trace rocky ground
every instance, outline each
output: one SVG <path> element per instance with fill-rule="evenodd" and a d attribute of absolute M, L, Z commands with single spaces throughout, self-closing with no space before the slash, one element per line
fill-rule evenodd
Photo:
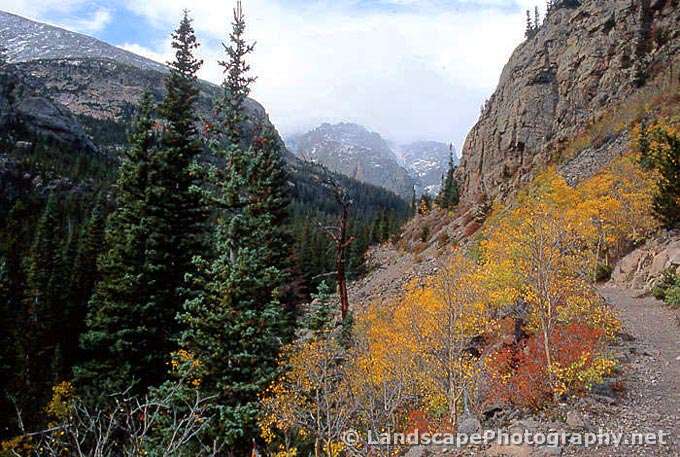
<path fill-rule="evenodd" d="M 680 313 L 670 309 L 654 298 L 637 295 L 633 290 L 609 286 L 601 289 L 601 293 L 618 312 L 624 326 L 624 337 L 616 349 L 618 357 L 622 359 L 623 398 L 604 404 L 597 405 L 589 413 L 589 428 L 616 430 L 626 433 L 663 431 L 670 434 L 667 445 L 651 446 L 635 446 L 627 445 L 616 448 L 585 449 L 567 448 L 564 455 L 575 456 L 617 456 L 680 456 Z"/>

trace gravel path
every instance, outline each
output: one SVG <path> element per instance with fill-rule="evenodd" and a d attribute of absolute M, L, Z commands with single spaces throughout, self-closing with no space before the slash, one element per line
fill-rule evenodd
<path fill-rule="evenodd" d="M 626 433 L 663 431 L 669 434 L 667 445 L 637 446 L 628 445 L 597 449 L 567 449 L 565 455 L 602 457 L 639 456 L 680 456 L 680 335 L 679 314 L 652 297 L 639 297 L 635 291 L 612 286 L 604 286 L 599 291 L 618 312 L 623 324 L 625 334 L 629 335 L 616 350 L 624 362 L 621 370 L 626 391 L 621 401 L 596 410 L 591 418 L 592 429 L 614 430 Z"/>

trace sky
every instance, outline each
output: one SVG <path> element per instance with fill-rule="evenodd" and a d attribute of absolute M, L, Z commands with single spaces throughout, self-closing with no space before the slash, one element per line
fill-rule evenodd
<path fill-rule="evenodd" d="M 251 96 L 264 105 L 275 125 L 284 136 L 304 132 L 324 122 L 357 122 L 397 143 L 425 140 L 452 142 L 460 148 L 466 134 L 478 117 L 481 105 L 493 92 L 503 67 L 513 50 L 523 39 L 525 10 L 534 6 L 531 0 L 242 0 L 248 26 L 247 37 L 257 45 L 251 60 L 253 74 L 258 77 Z M 201 45 L 199 53 L 205 62 L 199 77 L 217 83 L 221 82 L 222 72 L 217 62 L 223 58 L 222 44 L 228 34 L 234 0 L 0 0 L 0 9 L 90 35 L 163 63 L 170 58 L 170 34 L 177 24 L 184 8 L 189 8 Z"/>

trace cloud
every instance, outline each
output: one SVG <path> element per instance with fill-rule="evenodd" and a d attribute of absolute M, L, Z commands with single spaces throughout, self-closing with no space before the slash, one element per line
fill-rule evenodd
<path fill-rule="evenodd" d="M 95 33 L 102 30 L 111 23 L 112 15 L 110 8 L 99 6 L 95 3 L 85 0 L 0 0 L 0 9 L 32 19 L 41 21 L 83 33 Z"/>
<path fill-rule="evenodd" d="M 72 18 L 68 18 L 60 24 L 65 28 L 77 31 L 83 33 L 94 33 L 102 30 L 109 25 L 112 19 L 111 11 L 105 8 L 99 8 L 88 17 Z"/>
<path fill-rule="evenodd" d="M 163 43 L 155 50 L 136 43 L 124 43 L 116 45 L 123 49 L 155 61 L 157 62 L 164 63 L 168 61 L 172 58 L 172 53 L 168 42 L 165 47 Z"/>
<path fill-rule="evenodd" d="M 479 107 L 494 89 L 503 66 L 514 48 L 523 38 L 525 9 L 532 6 L 531 0 L 244 0 L 248 24 L 247 36 L 258 43 L 252 59 L 253 73 L 258 76 L 252 95 L 264 105 L 273 121 L 284 135 L 315 126 L 319 122 L 353 121 L 361 123 L 398 141 L 432 139 L 460 144 L 479 113 Z M 108 25 L 108 31 L 117 26 L 107 11 L 115 11 L 116 20 L 133 19 L 144 23 L 154 32 L 154 41 L 135 33 L 116 38 L 118 45 L 156 60 L 165 61 L 170 57 L 169 37 L 186 7 L 190 10 L 201 42 L 200 55 L 206 62 L 199 76 L 219 84 L 223 74 L 216 62 L 223 58 L 221 42 L 227 36 L 234 0 L 215 2 L 211 0 L 117 0 L 95 8 L 97 1 L 73 0 L 0 0 L 0 9 L 8 2 L 22 10 L 27 11 L 86 32 L 95 32 Z M 167 39 L 155 41 L 158 33 Z"/>
<path fill-rule="evenodd" d="M 430 139 L 460 143 L 478 115 L 480 106 L 496 85 L 501 70 L 515 46 L 522 40 L 524 4 L 511 0 L 460 0 L 455 2 L 440 0 L 323 0 L 313 1 L 291 0 L 247 0 L 244 4 L 248 22 L 248 38 L 257 41 L 252 70 L 258 77 L 253 94 L 268 110 L 273 121 L 285 135 L 308 128 L 322 121 L 353 121 L 361 123 L 399 141 Z M 200 52 L 206 63 L 200 76 L 218 83 L 222 73 L 215 62 L 222 57 L 220 41 L 226 35 L 233 3 L 202 0 L 149 0 L 142 2 L 128 0 L 126 7 L 156 26 L 171 31 L 185 7 L 190 10 L 203 45 Z M 159 47 L 156 52 L 165 54 Z"/>

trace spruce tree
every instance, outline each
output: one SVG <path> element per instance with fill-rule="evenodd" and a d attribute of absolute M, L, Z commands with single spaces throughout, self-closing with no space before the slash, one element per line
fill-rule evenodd
<path fill-rule="evenodd" d="M 21 392 L 20 407 L 28 414 L 24 419 L 28 424 L 35 425 L 42 422 L 40 411 L 35 405 L 44 405 L 48 398 L 51 385 L 56 381 L 61 368 L 56 357 L 59 351 L 60 336 L 63 329 L 64 315 L 64 288 L 67 278 L 63 277 L 63 267 L 59 244 L 60 236 L 59 209 L 55 195 L 51 194 L 37 226 L 33 245 L 28 259 L 27 272 L 27 288 L 21 320 L 21 333 L 19 337 L 21 352 Z"/>
<path fill-rule="evenodd" d="M 67 366 L 73 366 L 80 358 L 79 336 L 85 331 L 85 319 L 87 315 L 87 306 L 96 285 L 100 278 L 100 274 L 97 264 L 97 258 L 103 252 L 104 244 L 105 212 L 104 196 L 98 196 L 89 217 L 81 229 L 78 246 L 71 274 L 69 298 L 65 312 L 65 342 L 63 350 L 64 359 Z"/>
<path fill-rule="evenodd" d="M 534 26 L 532 22 L 530 10 L 526 9 L 526 23 L 525 34 L 525 38 L 531 38 L 534 34 Z"/>
<path fill-rule="evenodd" d="M 265 130 L 247 148 L 240 132 L 245 117 L 244 104 L 253 78 L 247 75 L 249 67 L 245 59 L 254 48 L 245 41 L 245 20 L 239 1 L 234 12 L 233 30 L 226 51 L 229 59 L 222 63 L 225 69 L 224 98 L 219 105 L 221 118 L 218 140 L 213 146 L 213 152 L 224 159 L 224 168 L 214 167 L 210 172 L 213 204 L 221 209 L 213 242 L 216 255 L 214 259 L 199 258 L 196 263 L 199 271 L 195 279 L 197 295 L 185 303 L 185 311 L 179 318 L 187 328 L 183 335 L 182 345 L 201 362 L 202 378 L 201 388 L 208 395 L 215 395 L 220 417 L 211 432 L 225 440 L 230 448 L 237 456 L 249 448 L 256 433 L 256 420 L 258 413 L 258 395 L 277 377 L 276 360 L 279 348 L 290 336 L 290 323 L 280 301 L 283 286 L 287 278 L 286 265 L 289 246 L 283 227 L 287 217 L 288 195 L 287 179 L 283 168 L 280 145 L 272 132 Z"/>
<path fill-rule="evenodd" d="M 460 197 L 459 196 L 459 191 L 458 184 L 455 178 L 456 167 L 454 163 L 453 152 L 453 147 L 451 144 L 450 149 L 447 172 L 443 177 L 442 182 L 442 186 L 435 202 L 440 207 L 446 209 L 452 208 L 458 205 Z"/>
<path fill-rule="evenodd" d="M 109 249 L 100 265 L 103 278 L 92 300 L 87 332 L 82 343 L 94 356 L 92 363 L 82 366 L 79 372 L 80 378 L 84 383 L 100 392 L 125 389 L 136 382 L 140 392 L 147 386 L 159 384 L 165 377 L 167 360 L 176 348 L 180 330 L 176 317 L 186 297 L 187 287 L 185 276 L 193 269 L 192 258 L 204 251 L 204 228 L 208 215 L 199 188 L 201 183 L 193 168 L 202 146 L 196 125 L 198 120 L 195 110 L 198 93 L 196 73 L 203 63 L 192 55 L 198 45 L 187 11 L 172 38 L 175 60 L 169 63 L 170 74 L 166 81 L 166 97 L 159 107 L 158 134 L 154 134 L 150 98 L 145 98 L 132 143 L 131 153 L 121 170 L 118 186 L 118 207 L 107 230 L 107 242 Z"/>
<path fill-rule="evenodd" d="M 158 318 L 159 308 L 150 300 L 148 288 L 149 266 L 146 260 L 148 240 L 153 229 L 148 216 L 146 200 L 150 170 L 156 142 L 152 118 L 153 100 L 148 92 L 142 99 L 128 150 L 123 158 L 114 190 L 117 206 L 106 225 L 105 242 L 106 250 L 98 259 L 97 266 L 101 278 L 89 303 L 86 324 L 87 331 L 81 336 L 81 345 L 85 353 L 85 361 L 75 368 L 76 381 L 85 397 L 94 400 L 103 399 L 109 394 L 124 391 L 136 383 L 151 384 L 160 378 L 165 369 L 164 362 L 166 354 L 159 353 L 156 342 L 166 330 Z"/>

